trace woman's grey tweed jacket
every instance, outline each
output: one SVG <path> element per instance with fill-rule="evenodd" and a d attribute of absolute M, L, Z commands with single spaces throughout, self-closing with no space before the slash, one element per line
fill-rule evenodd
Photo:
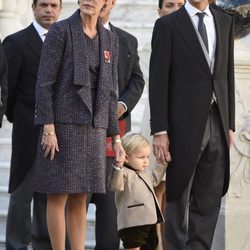
<path fill-rule="evenodd" d="M 119 131 L 116 112 L 117 107 L 118 79 L 117 74 L 118 52 L 118 40 L 115 34 L 107 30 L 99 22 L 98 25 L 100 59 L 99 70 L 99 78 L 97 86 L 96 102 L 93 113 L 92 108 L 88 61 L 86 57 L 86 48 L 80 13 L 79 9 L 70 17 L 62 21 L 56 23 L 50 28 L 49 33 L 44 43 L 40 63 L 36 91 L 36 100 L 35 123 L 40 124 L 66 123 L 69 124 L 83 124 L 92 125 L 96 128 L 101 128 L 108 129 L 108 135 L 119 134 Z"/>

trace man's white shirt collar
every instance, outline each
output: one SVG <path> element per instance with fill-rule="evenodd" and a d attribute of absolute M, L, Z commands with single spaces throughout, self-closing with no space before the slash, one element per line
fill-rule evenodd
<path fill-rule="evenodd" d="M 103 25 L 106 29 L 111 30 L 110 23 L 109 21 Z"/>
<path fill-rule="evenodd" d="M 44 41 L 45 37 L 44 33 L 45 34 L 49 31 L 43 27 L 35 20 L 33 20 L 33 24 L 36 30 L 43 41 Z"/>
<path fill-rule="evenodd" d="M 188 13 L 191 17 L 193 17 L 198 13 L 204 12 L 210 17 L 212 17 L 212 14 L 209 8 L 209 4 L 207 7 L 204 11 L 201 11 L 190 4 L 189 1 L 186 1 L 185 6 L 185 8 Z"/>

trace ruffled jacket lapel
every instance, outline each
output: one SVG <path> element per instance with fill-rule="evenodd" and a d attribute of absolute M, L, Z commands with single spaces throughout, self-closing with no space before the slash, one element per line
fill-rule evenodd
<path fill-rule="evenodd" d="M 73 84 L 80 87 L 77 91 L 78 94 L 88 109 L 88 111 L 92 114 L 91 96 L 91 92 L 89 78 L 89 66 L 88 61 L 86 57 L 86 42 L 84 36 L 82 25 L 82 23 L 79 10 L 77 10 L 69 19 L 71 33 L 72 39 L 72 50 L 74 61 L 73 59 L 74 77 Z"/>
<path fill-rule="evenodd" d="M 79 87 L 77 91 L 78 94 L 88 109 L 88 110 L 93 116 L 92 106 L 91 93 L 89 73 L 89 64 L 86 55 L 87 48 L 83 30 L 82 23 L 79 9 L 69 19 L 71 33 L 72 39 L 72 50 L 74 61 L 74 79 L 73 84 Z M 107 76 L 112 77 L 111 67 L 105 59 L 105 51 L 111 52 L 110 38 L 106 30 L 99 21 L 98 23 L 99 45 L 100 60 L 99 63 L 99 80 L 97 86 L 97 90 L 96 111 L 98 111 L 98 107 L 101 103 L 104 97 L 106 89 L 108 89 L 107 82 Z"/>

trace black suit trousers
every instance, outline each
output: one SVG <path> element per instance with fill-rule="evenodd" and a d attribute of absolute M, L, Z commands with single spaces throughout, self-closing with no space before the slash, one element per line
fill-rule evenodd
<path fill-rule="evenodd" d="M 214 232 L 220 209 L 221 199 L 223 192 L 224 179 L 225 169 L 227 165 L 227 146 L 219 115 L 218 109 L 215 103 L 211 107 L 205 130 L 199 158 L 196 168 L 189 184 L 180 198 L 167 204 L 166 215 L 166 237 L 168 250 L 210 250 L 211 248 Z"/>
<path fill-rule="evenodd" d="M 46 194 L 34 194 L 32 186 L 32 171 L 30 170 L 20 185 L 11 193 L 7 218 L 6 233 L 6 250 L 27 250 L 29 245 L 31 241 L 33 250 L 39 250 L 52 249 L 48 233 L 46 219 Z M 33 221 L 31 215 L 31 203 L 33 197 Z"/>

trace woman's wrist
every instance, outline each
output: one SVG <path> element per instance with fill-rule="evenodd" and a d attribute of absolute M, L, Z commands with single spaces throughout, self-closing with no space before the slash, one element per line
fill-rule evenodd
<path fill-rule="evenodd" d="M 43 132 L 43 135 L 46 136 L 55 135 L 55 133 L 53 132 Z"/>
<path fill-rule="evenodd" d="M 113 142 L 111 143 L 121 143 L 121 139 L 115 139 L 111 141 Z"/>
<path fill-rule="evenodd" d="M 46 124 L 45 126 L 44 124 L 43 133 L 44 136 L 55 135 L 55 129 L 54 124 Z"/>
<path fill-rule="evenodd" d="M 112 141 L 113 145 L 115 143 L 121 143 L 121 139 L 119 135 L 112 137 Z"/>

